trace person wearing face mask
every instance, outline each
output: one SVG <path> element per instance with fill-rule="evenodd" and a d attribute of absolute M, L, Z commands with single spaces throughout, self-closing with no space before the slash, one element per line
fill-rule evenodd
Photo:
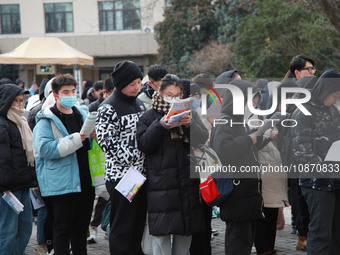
<path fill-rule="evenodd" d="M 199 199 L 199 186 L 198 179 L 190 179 L 190 163 L 187 155 L 192 151 L 191 146 L 196 146 L 199 144 L 204 144 L 208 137 L 208 132 L 199 118 L 197 119 L 200 123 L 193 121 L 189 115 L 180 121 L 181 125 L 176 127 L 168 123 L 165 117 L 169 110 L 172 102 L 183 98 L 183 87 L 178 77 L 173 74 L 168 74 L 163 78 L 159 91 L 154 93 L 152 103 L 152 109 L 148 110 L 140 119 L 137 128 L 137 135 L 138 148 L 145 153 L 146 161 L 147 183 L 147 198 L 149 231 L 152 236 L 152 246 L 153 254 L 189 254 L 189 250 L 191 243 L 192 235 L 204 230 L 204 223 L 203 214 Z M 196 139 L 191 139 L 189 144 L 190 135 L 196 136 Z"/>
<path fill-rule="evenodd" d="M 88 151 L 90 148 L 90 142 L 85 133 L 79 133 L 87 115 L 87 106 L 75 107 L 77 101 L 76 92 L 77 83 L 71 74 L 60 74 L 54 78 L 51 85 L 54 98 L 56 103 L 47 107 L 38 113 L 36 117 L 36 125 L 33 130 L 33 140 L 35 149 L 36 171 L 39 186 L 41 194 L 44 199 L 47 209 L 48 218 L 53 217 L 53 240 L 54 254 L 69 254 L 70 249 L 69 246 L 70 242 L 73 254 L 86 254 L 87 251 L 86 246 L 87 232 L 91 217 L 94 198 L 94 189 L 92 185 L 89 167 L 88 156 Z M 95 133 L 91 132 L 91 138 L 95 138 Z"/>
<path fill-rule="evenodd" d="M 0 255 L 11 254 L 23 254 L 28 243 L 32 232 L 32 211 L 29 193 L 29 188 L 37 186 L 34 169 L 34 161 L 32 141 L 32 133 L 28 125 L 27 120 L 23 117 L 24 111 L 24 95 L 29 93 L 18 86 L 13 84 L 5 84 L 0 87 L 0 127 L 1 131 L 0 146 L 0 177 L 0 194 L 12 192 L 24 206 L 24 211 L 18 214 L 8 205 L 4 199 L 0 198 Z"/>
<path fill-rule="evenodd" d="M 340 94 L 340 72 L 336 70 L 328 70 L 321 75 L 312 90 L 312 95 L 311 100 L 303 105 L 312 115 L 305 115 L 297 108 L 290 118 L 295 120 L 297 125 L 291 129 L 293 159 L 294 163 L 299 164 L 310 165 L 310 170 L 313 164 L 317 167 L 324 166 L 322 173 L 314 172 L 309 175 L 307 171 L 303 171 L 300 175 L 299 185 L 301 186 L 302 194 L 306 200 L 310 217 L 308 228 L 307 254 L 340 254 L 340 180 L 331 173 L 339 166 L 339 161 L 326 161 L 325 158 L 333 142 L 340 140 L 340 116 L 335 104 L 339 100 Z"/>

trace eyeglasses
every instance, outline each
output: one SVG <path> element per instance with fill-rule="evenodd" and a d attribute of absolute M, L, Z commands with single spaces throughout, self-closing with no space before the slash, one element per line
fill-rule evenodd
<path fill-rule="evenodd" d="M 15 99 L 12 101 L 14 101 L 19 104 L 24 104 L 24 99 Z"/>
<path fill-rule="evenodd" d="M 309 73 L 312 74 L 316 72 L 316 68 L 312 67 L 307 67 L 309 68 L 303 68 L 300 70 L 308 70 Z"/>
<path fill-rule="evenodd" d="M 166 100 L 170 100 L 168 101 L 173 100 L 180 100 L 182 98 L 182 94 L 174 96 L 170 95 L 166 95 L 165 93 L 164 99 Z"/>

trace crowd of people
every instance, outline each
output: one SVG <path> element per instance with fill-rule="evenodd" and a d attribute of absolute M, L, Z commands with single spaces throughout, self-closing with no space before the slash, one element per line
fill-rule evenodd
<path fill-rule="evenodd" d="M 309 254 L 340 254 L 340 180 L 327 176 L 327 170 L 339 169 L 338 161 L 326 161 L 326 156 L 333 143 L 340 140 L 339 100 L 340 96 L 340 71 L 328 70 L 316 77 L 314 59 L 300 54 L 292 59 L 289 70 L 282 81 L 259 80 L 255 83 L 245 80 L 241 72 L 234 70 L 225 71 L 214 80 L 201 73 L 191 79 L 181 79 L 161 65 L 151 65 L 146 78 L 136 63 L 128 60 L 117 63 L 109 77 L 103 81 L 84 81 L 82 95 L 77 97 L 78 83 L 71 74 L 59 74 L 50 80 L 44 79 L 39 86 L 34 82 L 28 92 L 23 80 L 18 78 L 15 83 L 5 78 L 0 79 L 0 124 L 2 132 L 0 139 L 0 192 L 11 193 L 24 205 L 24 211 L 16 213 L 4 199 L 0 199 L 0 255 L 24 254 L 32 232 L 32 196 L 38 198 L 42 205 L 37 209 L 37 254 L 46 254 L 53 250 L 53 254 L 87 254 L 87 244 L 95 242 L 104 209 L 110 207 L 108 238 L 111 255 L 133 254 L 162 255 L 211 255 L 212 211 L 200 194 L 200 177 L 193 175 L 197 161 L 191 161 L 189 155 L 199 155 L 204 144 L 215 151 L 223 166 L 233 165 L 237 170 L 247 166 L 326 166 L 326 171 L 316 177 L 303 170 L 297 178 L 286 173 L 254 172 L 245 176 L 233 177 L 233 191 L 220 206 L 220 217 L 225 223 L 225 254 L 248 255 L 254 244 L 258 255 L 276 254 L 275 243 L 277 226 L 282 217 L 284 207 L 292 206 L 292 231 L 299 233 L 295 249 L 305 251 Z M 96 142 L 105 155 L 105 188 L 94 187 L 89 165 L 88 152 Z M 131 202 L 118 191 L 117 186 L 126 174 L 134 169 L 147 178 Z M 190 114 L 180 119 L 179 125 L 170 124 L 167 115 L 173 103 L 191 97 L 192 105 Z M 261 134 L 248 120 L 263 122 L 286 111 L 287 119 L 294 120 L 296 125 L 288 126 L 276 124 Z M 217 84 L 231 84 L 244 94 L 244 114 L 235 114 L 235 95 L 229 89 L 213 88 Z M 293 92 L 297 88 L 305 88 L 312 96 L 302 105 L 312 114 L 307 116 L 301 108 L 288 105 L 282 100 L 304 98 L 301 94 Z M 89 112 L 97 112 L 95 128 L 88 136 L 81 130 Z M 269 115 L 254 115 L 248 105 L 261 110 L 276 109 Z M 222 98 L 219 105 L 212 93 L 217 91 Z M 216 125 L 215 119 L 225 120 L 226 125 Z M 93 209 L 96 194 L 98 202 Z M 203 104 L 208 110 L 204 113 Z"/>

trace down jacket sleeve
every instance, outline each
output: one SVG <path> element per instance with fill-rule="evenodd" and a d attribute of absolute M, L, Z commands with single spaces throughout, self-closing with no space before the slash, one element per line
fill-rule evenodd
<path fill-rule="evenodd" d="M 33 131 L 34 145 L 36 152 L 41 158 L 50 159 L 55 159 L 62 158 L 77 151 L 77 150 L 83 146 L 79 133 L 74 133 L 64 137 L 60 134 L 54 134 L 53 131 L 51 120 L 47 119 L 40 119 L 36 125 Z M 53 129 L 56 131 L 56 128 Z"/>
<path fill-rule="evenodd" d="M 136 133 L 137 138 L 138 148 L 143 152 L 147 154 L 151 153 L 158 149 L 159 145 L 162 141 L 164 136 L 170 131 L 163 127 L 160 122 L 161 117 L 154 116 L 155 113 L 153 109 L 151 109 L 141 116 L 137 126 L 137 135 Z"/>
<path fill-rule="evenodd" d="M 14 178 L 14 171 L 11 171 L 10 161 L 12 157 L 10 148 L 10 144 L 8 130 L 8 126 L 5 122 L 0 119 L 0 129 L 2 130 L 0 138 L 0 152 L 1 150 L 0 157 L 0 165 L 1 163 L 0 174 L 1 178 L 0 179 L 0 187 L 7 187 L 12 184 L 12 182 Z"/>
<path fill-rule="evenodd" d="M 244 155 L 245 151 L 247 151 L 252 145 L 252 140 L 245 132 L 244 135 L 236 134 L 233 128 L 227 125 L 218 125 L 216 128 L 211 145 L 216 152 L 220 158 L 222 162 L 229 162 L 236 159 L 236 160 L 241 159 Z"/>
<path fill-rule="evenodd" d="M 293 137 L 292 142 L 293 158 L 293 162 L 297 163 L 306 164 L 319 164 L 323 162 L 322 158 L 314 151 L 313 146 L 313 138 L 316 134 L 313 134 L 312 125 L 313 120 L 311 116 L 306 116 L 300 112 L 296 115 L 295 119 L 298 124 L 296 127 L 291 129 L 291 137 Z"/>
<path fill-rule="evenodd" d="M 192 120 L 190 124 L 190 145 L 196 148 L 201 144 L 205 144 L 209 136 L 209 133 L 207 129 L 201 120 L 199 115 L 198 115 L 196 111 L 193 111 L 192 114 Z"/>

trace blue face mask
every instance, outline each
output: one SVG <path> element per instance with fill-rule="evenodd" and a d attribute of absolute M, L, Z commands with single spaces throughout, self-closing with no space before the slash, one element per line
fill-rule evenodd
<path fill-rule="evenodd" d="M 195 109 L 199 108 L 200 104 L 200 100 L 195 99 L 194 101 L 193 99 L 192 108 L 193 110 L 197 110 Z"/>
<path fill-rule="evenodd" d="M 214 103 L 214 101 L 212 97 L 209 97 L 209 101 L 212 103 Z M 216 99 L 217 97 L 214 95 L 213 96 L 216 101 Z"/>
<path fill-rule="evenodd" d="M 65 108 L 72 108 L 77 102 L 77 97 L 75 96 L 60 96 L 61 100 L 60 104 Z"/>

